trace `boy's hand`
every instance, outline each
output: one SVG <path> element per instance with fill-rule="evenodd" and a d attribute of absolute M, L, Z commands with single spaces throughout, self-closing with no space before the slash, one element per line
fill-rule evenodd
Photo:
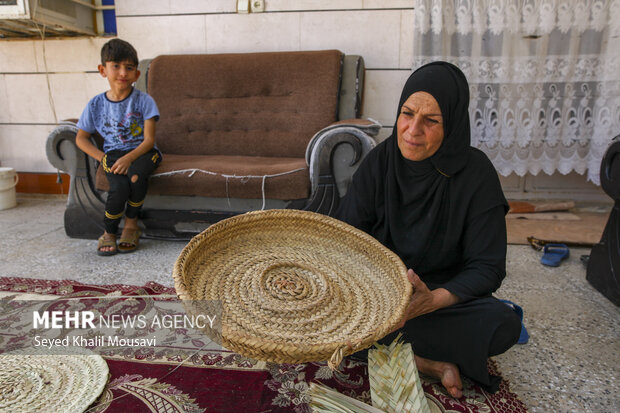
<path fill-rule="evenodd" d="M 110 169 L 112 173 L 117 174 L 126 175 L 133 161 L 128 155 L 125 155 L 118 159 Z"/>

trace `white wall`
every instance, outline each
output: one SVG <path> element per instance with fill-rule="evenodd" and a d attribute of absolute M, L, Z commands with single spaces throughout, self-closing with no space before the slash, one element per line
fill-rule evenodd
<path fill-rule="evenodd" d="M 116 0 L 118 36 L 134 44 L 141 59 L 172 53 L 214 53 L 338 49 L 347 54 L 358 54 L 364 57 L 367 68 L 363 116 L 376 119 L 388 126 L 382 135 L 386 136 L 394 121 L 396 106 L 401 87 L 410 72 L 413 44 L 411 25 L 413 18 L 413 0 L 265 0 L 265 13 L 236 14 L 236 0 Z M 45 140 L 58 120 L 78 117 L 88 100 L 94 95 L 107 89 L 107 81 L 96 72 L 100 48 L 109 38 L 51 39 L 43 40 L 0 40 L 0 164 L 24 172 L 54 172 L 45 155 Z"/>

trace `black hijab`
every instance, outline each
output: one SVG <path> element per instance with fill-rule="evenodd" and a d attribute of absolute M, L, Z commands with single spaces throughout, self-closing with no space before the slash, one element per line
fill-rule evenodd
<path fill-rule="evenodd" d="M 463 263 L 462 232 L 471 218 L 499 205 L 507 205 L 494 169 L 486 156 L 470 146 L 469 101 L 469 87 L 464 74 L 455 66 L 446 62 L 434 62 L 421 67 L 412 74 L 404 85 L 397 111 L 397 119 L 405 102 L 414 92 L 423 91 L 433 96 L 439 105 L 443 120 L 444 138 L 436 153 L 423 161 L 412 161 L 403 157 L 398 146 L 396 122 L 391 136 L 370 152 L 356 173 L 353 182 L 336 215 L 340 219 L 366 231 L 400 256 L 408 268 L 412 268 L 426 281 L 446 281 L 443 275 L 454 274 Z M 425 274 L 438 276 L 429 278 Z"/>

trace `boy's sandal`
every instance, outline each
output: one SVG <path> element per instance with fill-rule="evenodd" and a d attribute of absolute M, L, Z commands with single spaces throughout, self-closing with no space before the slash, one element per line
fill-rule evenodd
<path fill-rule="evenodd" d="M 126 236 L 122 236 L 119 241 L 118 250 L 121 253 L 129 253 L 134 251 L 138 248 L 140 236 L 141 236 L 142 232 L 139 228 L 135 229 L 124 229 L 122 234 L 127 234 Z"/>
<path fill-rule="evenodd" d="M 117 254 L 118 250 L 115 237 L 110 238 L 106 238 L 104 234 L 98 238 L 97 254 L 100 256 L 111 256 Z M 113 249 L 108 251 L 101 250 L 108 247 L 113 247 Z"/>

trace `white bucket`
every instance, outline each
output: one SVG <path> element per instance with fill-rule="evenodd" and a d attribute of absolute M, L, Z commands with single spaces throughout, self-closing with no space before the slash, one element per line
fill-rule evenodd
<path fill-rule="evenodd" d="M 12 208 L 17 205 L 15 187 L 18 181 L 18 177 L 14 169 L 9 167 L 0 167 L 0 210 Z"/>

